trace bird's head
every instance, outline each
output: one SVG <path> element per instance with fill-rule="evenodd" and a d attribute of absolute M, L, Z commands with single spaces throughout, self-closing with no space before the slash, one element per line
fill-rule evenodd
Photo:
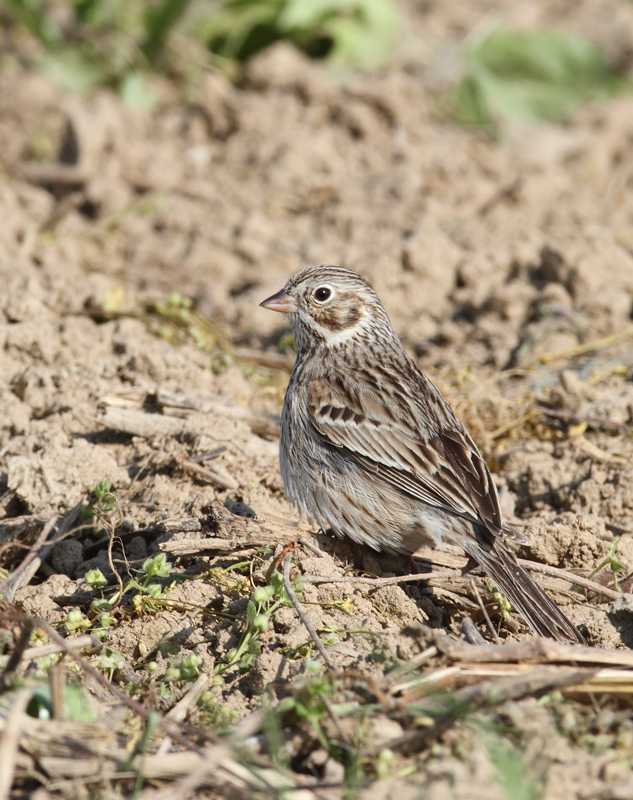
<path fill-rule="evenodd" d="M 387 315 L 374 290 L 362 276 L 344 267 L 320 265 L 306 268 L 292 276 L 282 290 L 262 302 L 261 307 L 287 314 L 299 348 L 303 344 L 322 343 L 330 347 L 335 347 L 351 340 L 377 334 L 382 329 L 392 330 Z"/>

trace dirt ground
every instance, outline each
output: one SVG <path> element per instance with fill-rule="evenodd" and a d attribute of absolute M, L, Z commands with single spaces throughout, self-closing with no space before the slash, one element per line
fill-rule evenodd
<path fill-rule="evenodd" d="M 452 77 L 449 55 L 471 29 L 499 19 L 513 28 L 552 25 L 594 37 L 614 61 L 627 62 L 633 39 L 633 5 L 615 2 L 501 4 L 474 0 L 463 4 L 417 3 L 405 9 L 412 26 L 393 62 L 375 74 L 360 75 L 310 62 L 284 44 L 257 56 L 237 87 L 211 74 L 185 103 L 168 83 L 157 82 L 162 104 L 153 114 L 129 110 L 107 90 L 89 98 L 65 97 L 44 78 L 15 67 L 0 72 L 0 565 L 10 573 L 53 515 L 64 519 L 105 478 L 118 497 L 109 517 L 118 537 L 110 554 L 122 573 L 165 551 L 173 569 L 169 609 L 118 610 L 102 641 L 127 664 L 116 681 L 146 687 L 149 661 L 157 682 L 188 653 L 199 657 L 199 671 L 211 678 L 205 699 L 209 726 L 234 725 L 267 702 L 283 698 L 305 672 L 310 637 L 292 607 L 278 607 L 247 669 L 216 670 L 241 638 L 248 598 L 286 542 L 304 537 L 294 550 L 308 616 L 324 637 L 336 670 L 364 670 L 377 678 L 425 650 L 438 630 L 459 637 L 465 613 L 490 640 L 469 581 L 458 577 L 368 589 L 359 584 L 310 582 L 309 576 L 359 575 L 348 547 L 299 523 L 284 499 L 278 464 L 278 416 L 293 354 L 283 319 L 257 306 L 295 271 L 312 263 L 342 263 L 362 273 L 375 287 L 405 345 L 446 393 L 486 454 L 509 518 L 532 540 L 521 556 L 586 577 L 606 558 L 616 537 L 622 596 L 616 599 L 576 590 L 558 576 L 533 573 L 596 647 L 632 648 L 633 541 L 633 95 L 584 109 L 570 126 L 511 127 L 500 142 L 454 126 L 437 114 L 437 95 Z M 633 730 L 628 700 L 605 696 L 526 698 L 456 723 L 432 744 L 396 758 L 385 774 L 368 769 L 361 797 L 603 799 L 632 797 Z M 55 546 L 31 581 L 11 597 L 19 608 L 63 630 L 69 611 L 87 612 L 85 572 L 99 568 L 114 586 L 106 529 L 101 537 L 84 528 Z M 324 783 L 318 798 L 341 798 L 342 764 L 291 729 L 287 749 L 296 774 Z M 535 793 L 513 793 L 503 781 L 482 732 L 492 725 L 507 730 Z M 366 724 L 365 743 L 376 747 L 402 734 L 401 723 L 385 715 Z M 384 577 L 408 572 L 408 565 L 366 553 L 364 572 Z M 38 773 L 58 783 L 39 797 L 82 796 L 75 785 L 39 763 Z M 529 631 L 513 620 L 499 628 L 502 641 L 530 640 Z M 168 698 L 153 698 L 163 712 L 187 689 L 182 681 Z M 34 776 L 13 788 L 23 798 L 39 784 Z M 125 797 L 124 784 L 112 784 L 100 796 Z M 609 566 L 594 579 L 613 588 Z M 495 624 L 500 616 L 493 599 L 485 597 Z M 196 724 L 205 716 L 198 707 L 189 719 Z M 217 538 L 232 540 L 222 553 Z"/>

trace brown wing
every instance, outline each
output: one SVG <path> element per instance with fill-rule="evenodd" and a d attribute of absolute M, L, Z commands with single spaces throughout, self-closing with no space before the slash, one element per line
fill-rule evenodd
<path fill-rule="evenodd" d="M 354 392 L 346 393 L 329 383 L 315 379 L 309 386 L 308 409 L 312 424 L 323 440 L 335 447 L 342 448 L 358 463 L 393 487 L 428 504 L 484 525 L 492 534 L 499 535 L 502 526 L 498 495 L 488 469 L 472 439 L 432 384 L 423 386 L 426 406 L 422 409 L 410 398 L 398 398 L 407 405 L 406 413 L 397 418 L 385 406 L 375 392 L 354 386 Z M 423 424 L 422 415 L 428 418 L 430 424 Z"/>

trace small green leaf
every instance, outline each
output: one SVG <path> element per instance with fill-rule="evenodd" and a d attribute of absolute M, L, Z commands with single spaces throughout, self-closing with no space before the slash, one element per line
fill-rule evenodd
<path fill-rule="evenodd" d="M 158 98 L 149 83 L 147 77 L 144 73 L 137 71 L 133 71 L 124 76 L 119 87 L 119 94 L 124 104 L 131 108 L 149 111 L 154 110 L 158 104 Z"/>
<path fill-rule="evenodd" d="M 199 667 L 202 662 L 202 658 L 192 653 L 184 655 L 181 661 L 180 668 L 180 676 L 182 680 L 189 681 L 195 680 L 200 675 Z"/>
<path fill-rule="evenodd" d="M 171 565 L 167 560 L 166 554 L 160 552 L 156 557 L 147 559 L 143 564 L 141 570 L 145 574 L 148 579 L 156 577 L 164 578 L 169 577 L 171 569 Z"/>
<path fill-rule="evenodd" d="M 94 570 L 91 570 L 86 573 L 84 579 L 87 584 L 93 588 L 101 588 L 107 585 L 107 580 L 99 568 Z"/>

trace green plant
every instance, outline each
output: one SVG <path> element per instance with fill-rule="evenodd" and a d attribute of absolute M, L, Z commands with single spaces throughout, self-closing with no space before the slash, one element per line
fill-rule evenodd
<path fill-rule="evenodd" d="M 248 671 L 255 662 L 260 649 L 259 634 L 266 631 L 270 623 L 271 616 L 277 608 L 283 605 L 291 606 L 292 604 L 284 587 L 282 574 L 275 572 L 272 576 L 270 585 L 255 589 L 247 605 L 246 617 L 247 623 L 237 647 L 228 651 L 222 661 L 215 666 L 215 675 L 221 675 L 233 666 L 237 664 L 242 672 Z M 296 594 L 301 597 L 300 576 L 291 581 Z"/>
<path fill-rule="evenodd" d="M 187 681 L 194 681 L 200 674 L 199 666 L 202 662 L 202 658 L 192 653 L 185 653 L 182 658 L 179 669 L 180 671 L 180 680 Z"/>
<path fill-rule="evenodd" d="M 187 11 L 190 0 L 162 0 L 152 5 L 144 0 L 73 0 L 63 3 L 66 12 L 63 26 L 58 22 L 60 15 L 54 11 L 61 3 L 51 4 L 41 0 L 7 0 L 7 9 L 15 21 L 23 26 L 39 41 L 43 51 L 38 65 L 67 91 L 83 92 L 106 84 L 118 88 L 125 99 L 137 106 L 151 107 L 156 100 L 145 80 L 144 72 L 162 68 L 168 37 Z"/>
<path fill-rule="evenodd" d="M 150 330 L 156 335 L 176 344 L 186 341 L 191 341 L 197 348 L 206 352 L 217 352 L 218 347 L 226 354 L 230 348 L 229 343 L 216 327 L 195 312 L 191 299 L 177 292 L 172 292 L 166 300 L 156 302 L 150 301 L 143 303 L 143 308 Z"/>
<path fill-rule="evenodd" d="M 112 681 L 114 672 L 122 667 L 124 663 L 124 659 L 121 654 L 107 647 L 103 647 L 96 659 L 98 665 L 101 669 L 109 671 L 109 680 Z"/>
<path fill-rule="evenodd" d="M 497 30 L 468 49 L 463 54 L 464 77 L 451 91 L 448 98 L 448 109 L 454 119 L 463 124 L 485 126 L 497 129 L 501 123 L 510 120 L 529 123 L 544 120 L 565 122 L 582 103 L 611 96 L 630 87 L 629 83 L 611 69 L 597 46 L 588 40 L 551 30 L 524 32 Z"/>
<path fill-rule="evenodd" d="M 505 596 L 494 582 L 490 581 L 486 583 L 486 588 L 496 603 L 499 611 L 501 624 L 509 617 L 512 607 L 511 603 Z"/>
<path fill-rule="evenodd" d="M 322 665 L 317 661 L 307 661 L 305 667 L 305 673 L 293 695 L 282 700 L 278 708 L 283 720 L 295 716 L 311 727 L 319 743 L 330 757 L 342 764 L 345 769 L 345 781 L 348 787 L 354 788 L 363 777 L 363 770 L 359 757 L 358 749 L 349 742 L 339 742 L 329 736 L 323 724 L 323 720 L 336 714 L 344 714 L 349 710 L 345 707 L 332 705 L 330 701 L 336 690 L 336 685 L 329 676 L 318 675 Z M 268 725 L 270 730 L 271 726 L 270 719 Z"/>
<path fill-rule="evenodd" d="M 103 638 L 116 621 L 111 613 L 125 595 L 136 592 L 132 598 L 132 606 L 139 615 L 144 613 L 171 607 L 162 585 L 150 582 L 157 578 L 168 578 L 171 573 L 171 566 L 163 552 L 154 557 L 146 559 L 138 573 L 143 576 L 140 580 L 132 579 L 121 589 L 107 599 L 101 591 L 101 597 L 92 601 L 89 612 L 89 620 L 78 611 L 69 612 L 65 626 L 69 632 L 93 627 L 93 631 L 98 638 Z M 84 579 L 88 585 L 99 590 L 103 590 L 107 582 L 102 572 L 97 569 L 86 573 Z"/>
<path fill-rule="evenodd" d="M 83 511 L 83 520 L 92 525 L 95 533 L 101 533 L 110 523 L 110 514 L 113 510 L 115 506 L 117 498 L 117 493 L 111 491 L 111 481 L 106 478 L 96 484 L 92 492 L 94 499 Z"/>
<path fill-rule="evenodd" d="M 222 704 L 220 700 L 212 694 L 212 692 L 206 691 L 200 698 L 198 702 L 198 706 L 200 710 L 201 722 L 205 727 L 211 727 L 217 732 L 223 732 L 239 719 L 241 713 L 236 709 L 230 708 Z"/>
<path fill-rule="evenodd" d="M 389 49 L 398 21 L 396 6 L 389 0 L 229 0 L 217 14 L 198 23 L 198 33 L 212 52 L 229 59 L 245 61 L 275 41 L 287 39 L 312 57 L 331 56 L 342 61 L 367 64 L 375 63 L 385 56 Z"/>
<path fill-rule="evenodd" d="M 91 621 L 85 617 L 78 609 L 69 611 L 64 625 L 67 632 L 70 633 L 88 629 L 92 627 Z"/>
<path fill-rule="evenodd" d="M 615 556 L 621 537 L 618 537 L 611 542 L 608 555 L 591 571 L 587 577 L 591 579 L 600 571 L 608 565 L 613 574 L 614 586 L 615 590 L 619 592 L 618 577 L 618 573 L 625 572 L 628 568 L 617 560 Z"/>
<path fill-rule="evenodd" d="M 220 65 L 230 72 L 232 60 L 244 61 L 277 40 L 287 39 L 311 56 L 330 56 L 348 62 L 370 64 L 380 60 L 387 53 L 397 24 L 398 16 L 393 0 L 232 0 L 210 4 L 192 3 L 188 0 L 58 0 L 54 3 L 43 0 L 7 0 L 6 10 L 16 25 L 29 32 L 40 48 L 25 47 L 24 55 L 68 92 L 86 92 L 100 86 L 116 87 L 124 101 L 133 107 L 153 108 L 158 100 L 147 77 L 156 71 L 191 81 L 204 68 Z M 23 36 L 13 37 L 18 46 Z"/>

